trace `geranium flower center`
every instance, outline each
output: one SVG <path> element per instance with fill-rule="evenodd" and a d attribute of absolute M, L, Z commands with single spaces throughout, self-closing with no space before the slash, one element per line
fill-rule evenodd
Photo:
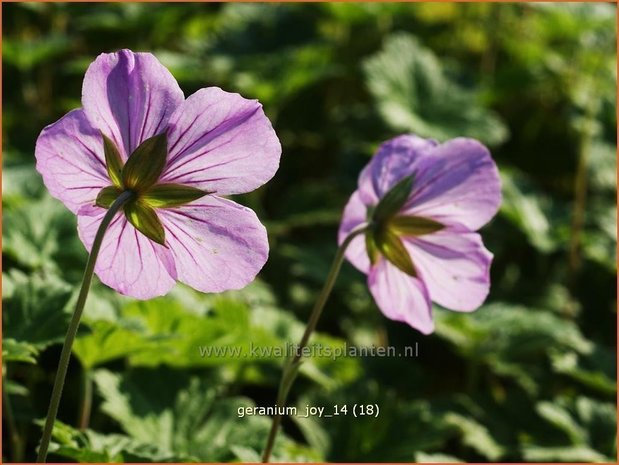
<path fill-rule="evenodd" d="M 165 132 L 145 140 L 133 151 L 124 164 L 117 147 L 113 141 L 102 133 L 107 172 L 112 184 L 102 189 L 97 196 L 96 205 L 105 208 L 109 208 L 122 192 L 131 191 L 135 195 L 123 207 L 124 213 L 128 221 L 138 230 L 149 238 L 160 244 L 165 245 L 165 231 L 156 213 L 155 208 L 169 208 L 178 207 L 203 197 L 208 192 L 189 186 L 172 183 L 158 183 L 165 167 L 167 158 L 167 136 Z"/>
<path fill-rule="evenodd" d="M 413 237 L 431 233 L 442 229 L 444 225 L 432 219 L 416 216 L 399 214 L 412 192 L 414 174 L 401 180 L 385 194 L 376 206 L 368 208 L 367 218 L 369 226 L 365 235 L 367 252 L 371 263 L 375 264 L 381 255 L 402 271 L 416 278 L 417 274 L 413 261 L 402 240 L 403 237 Z"/>

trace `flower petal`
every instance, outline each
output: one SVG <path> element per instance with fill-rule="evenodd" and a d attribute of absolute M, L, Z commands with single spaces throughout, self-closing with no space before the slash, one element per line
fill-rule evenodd
<path fill-rule="evenodd" d="M 387 317 L 393 320 L 405 322 L 425 334 L 431 334 L 434 329 L 434 324 L 432 319 L 431 302 L 426 288 L 423 282 L 404 273 L 383 258 L 380 258 L 376 264 L 371 268 L 368 278 L 368 286 L 378 306 Z"/>
<path fill-rule="evenodd" d="M 367 208 L 361 200 L 359 191 L 355 191 L 349 200 L 344 210 L 338 233 L 338 243 L 340 246 L 350 232 L 362 223 L 366 222 L 367 212 Z M 366 247 L 364 236 L 360 235 L 353 239 L 346 250 L 345 257 L 360 271 L 368 275 L 370 268 L 370 262 Z"/>
<path fill-rule="evenodd" d="M 457 138 L 436 147 L 419 160 L 412 195 L 402 211 L 405 214 L 431 218 L 445 224 L 457 224 L 465 226 L 470 230 L 477 230 L 489 221 L 496 214 L 501 202 L 501 184 L 497 168 L 487 148 L 473 139 Z"/>
<path fill-rule="evenodd" d="M 240 289 L 252 281 L 264 265 L 268 257 L 268 242 L 266 230 L 252 210 L 229 200 L 211 196 L 207 196 L 176 209 L 159 209 L 158 214 L 166 231 L 166 243 L 174 257 L 179 280 L 198 290 L 205 292 L 220 292 L 232 289 Z"/>
<path fill-rule="evenodd" d="M 150 53 L 134 53 L 127 49 L 114 53 L 102 54 L 91 64 L 86 72 L 83 84 L 82 102 L 85 113 L 93 125 L 114 141 L 124 160 L 146 139 L 164 131 L 171 115 L 184 100 L 184 95 L 171 73 Z"/>
<path fill-rule="evenodd" d="M 376 154 L 362 172 L 359 179 L 359 189 L 363 202 L 367 205 L 376 205 L 383 196 L 402 179 L 416 171 L 416 167 L 423 155 L 437 145 L 436 141 L 429 139 L 425 139 L 412 135 L 402 135 L 383 143 Z M 413 186 L 417 181 L 413 179 Z"/>
<path fill-rule="evenodd" d="M 260 104 L 255 100 L 246 100 L 238 94 L 226 92 L 216 87 L 210 87 L 199 91 L 187 98 L 171 118 L 169 124 L 169 147 L 168 164 L 161 178 L 161 182 L 183 184 L 223 195 L 242 193 L 252 191 L 272 178 L 278 168 L 281 151 L 281 146 L 269 120 L 265 115 Z"/>
<path fill-rule="evenodd" d="M 104 237 L 100 252 L 95 267 L 95 272 L 102 282 L 123 294 L 140 299 L 148 299 L 166 294 L 175 284 L 176 272 L 173 257 L 169 250 L 147 238 L 133 227 L 122 213 L 118 213 L 110 225 Z M 100 214 L 92 216 L 78 216 L 78 227 L 79 237 L 90 252 L 97 230 L 106 211 L 100 208 Z"/>
<path fill-rule="evenodd" d="M 489 292 L 490 284 L 489 270 L 493 255 L 485 248 L 479 234 L 470 232 L 446 229 L 435 233 L 417 237 L 404 239 L 405 244 L 414 261 L 421 278 L 425 282 L 432 300 L 442 306 L 452 310 L 469 312 L 475 310 L 483 303 Z"/>
<path fill-rule="evenodd" d="M 36 143 L 35 153 L 36 159 L 36 168 L 42 176 L 45 184 L 51 195 L 63 202 L 68 209 L 75 213 L 83 206 L 93 204 L 101 189 L 111 184 L 105 167 L 103 149 L 103 141 L 100 133 L 90 125 L 82 110 L 73 110 L 55 123 L 46 127 L 41 133 Z"/>

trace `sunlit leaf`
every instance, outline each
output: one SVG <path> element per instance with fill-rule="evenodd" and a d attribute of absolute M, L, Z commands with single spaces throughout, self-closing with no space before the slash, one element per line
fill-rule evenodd
<path fill-rule="evenodd" d="M 46 195 L 41 200 L 29 202 L 18 207 L 7 209 L 3 215 L 3 252 L 22 265 L 34 269 L 41 268 L 51 270 L 58 269 L 58 255 L 67 252 L 73 245 L 76 238 L 74 232 L 72 238 L 68 231 L 75 232 L 75 217 L 57 201 Z"/>
<path fill-rule="evenodd" d="M 73 292 L 71 287 L 53 275 L 34 275 L 28 276 L 15 270 L 8 275 L 13 287 L 10 297 L 3 299 L 3 336 L 14 340 L 19 343 L 26 343 L 38 349 L 42 349 L 53 343 L 59 342 L 64 338 L 71 312 L 70 303 Z"/>
<path fill-rule="evenodd" d="M 532 244 L 541 251 L 546 252 L 552 251 L 558 246 L 556 237 L 553 233 L 553 229 L 548 218 L 547 208 L 543 203 L 546 197 L 528 181 L 525 177 L 514 172 L 501 172 L 503 200 L 501 206 L 501 213 L 524 233 Z M 555 222 L 553 226 L 555 232 L 559 225 Z M 568 225 L 569 216 L 562 220 Z"/>
<path fill-rule="evenodd" d="M 507 138 L 507 129 L 497 116 L 482 106 L 477 96 L 449 79 L 444 72 L 442 64 L 434 53 L 420 44 L 416 38 L 406 33 L 396 33 L 387 38 L 383 50 L 365 61 L 364 68 L 369 89 L 375 99 L 379 110 L 386 123 L 395 130 L 413 132 L 426 137 L 431 137 L 442 140 L 460 136 L 474 137 L 490 145 L 499 144 Z"/>
<path fill-rule="evenodd" d="M 11 338 L 4 338 L 2 342 L 2 356 L 3 362 L 17 361 L 19 362 L 36 363 L 36 357 L 38 354 L 38 350 L 34 345 L 24 342 L 17 341 Z"/>
<path fill-rule="evenodd" d="M 156 348 L 159 340 L 155 337 L 149 337 L 144 334 L 144 329 L 135 324 L 131 325 L 128 321 L 111 322 L 102 320 L 87 323 L 88 330 L 81 333 L 74 342 L 73 352 L 85 368 L 89 369 L 112 360 L 129 356 L 144 350 Z"/>
<path fill-rule="evenodd" d="M 71 459 L 81 463 L 108 463 L 141 462 L 163 463 L 168 462 L 192 462 L 191 458 L 162 451 L 157 444 L 150 441 L 139 442 L 125 435 L 117 434 L 105 435 L 89 429 L 81 431 L 59 421 L 55 421 L 49 453 Z"/>
<path fill-rule="evenodd" d="M 468 418 L 454 413 L 449 413 L 445 419 L 446 423 L 457 428 L 462 436 L 462 442 L 468 446 L 473 448 L 485 457 L 492 461 L 498 460 L 504 452 L 503 448 L 492 436 L 491 432 L 484 426 L 480 424 L 472 418 Z"/>
<path fill-rule="evenodd" d="M 157 445 L 162 452 L 171 451 L 204 462 L 222 462 L 234 459 L 239 447 L 259 453 L 264 445 L 270 424 L 269 419 L 261 416 L 247 416 L 239 419 L 238 410 L 255 405 L 249 399 L 240 397 L 232 398 L 221 398 L 206 380 L 167 370 L 152 371 L 148 370 L 136 370 L 125 376 L 116 375 L 108 371 L 98 371 L 95 375 L 96 384 L 104 400 L 102 410 L 121 424 L 126 433 L 137 441 Z M 276 457 L 286 458 L 285 452 L 291 441 L 281 434 L 276 443 Z M 163 378 L 169 380 L 164 384 L 160 383 Z"/>

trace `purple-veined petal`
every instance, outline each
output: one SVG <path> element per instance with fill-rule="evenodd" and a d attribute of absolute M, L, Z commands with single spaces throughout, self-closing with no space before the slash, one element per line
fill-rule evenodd
<path fill-rule="evenodd" d="M 340 246 L 351 231 L 366 221 L 367 213 L 367 208 L 361 200 L 359 191 L 355 191 L 349 200 L 344 210 L 338 234 L 338 243 Z M 360 271 L 366 274 L 369 274 L 370 264 L 369 257 L 366 248 L 364 235 L 359 235 L 352 240 L 347 249 L 345 255 L 348 260 Z"/>
<path fill-rule="evenodd" d="M 174 286 L 176 279 L 176 273 L 174 261 L 171 253 L 168 249 L 152 241 L 135 229 L 121 212 L 112 221 L 104 237 L 100 252 L 95 267 L 95 272 L 102 282 L 122 294 L 141 299 L 148 299 L 166 294 Z M 100 208 L 99 214 L 91 216 L 78 216 L 78 227 L 79 237 L 90 252 L 97 229 L 107 210 Z"/>
<path fill-rule="evenodd" d="M 473 139 L 457 138 L 436 147 L 418 161 L 412 195 L 402 211 L 406 214 L 431 218 L 448 225 L 462 225 L 471 230 L 477 230 L 485 224 L 496 214 L 501 202 L 501 184 L 497 168 L 487 148 Z"/>
<path fill-rule="evenodd" d="M 82 94 L 82 102 L 84 111 L 92 124 L 115 142 L 124 160 L 146 139 L 164 131 L 171 115 L 184 100 L 184 95 L 171 73 L 150 53 L 135 53 L 129 50 L 122 50 L 118 52 L 102 54 L 89 66 L 84 78 Z"/>
<path fill-rule="evenodd" d="M 238 94 L 225 92 L 216 86 L 200 90 L 187 98 L 170 119 L 168 136 L 169 144 L 168 164 L 161 177 L 161 182 L 184 184 L 210 192 L 223 195 L 242 193 L 252 191 L 272 178 L 278 168 L 281 151 L 281 146 L 269 120 L 265 115 L 258 101 L 245 99 Z"/>
<path fill-rule="evenodd" d="M 376 154 L 360 174 L 359 183 L 359 190 L 361 198 L 366 205 L 376 205 L 381 198 L 399 181 L 415 172 L 418 164 L 425 154 L 438 144 L 435 140 L 424 139 L 414 135 L 402 135 L 383 143 Z"/>
<path fill-rule="evenodd" d="M 205 292 L 221 292 L 226 290 L 242 288 L 252 281 L 264 265 L 268 257 L 268 242 L 266 230 L 253 211 L 232 201 L 214 196 L 207 196 L 181 207 L 172 209 L 159 209 L 158 214 L 166 231 L 166 242 L 174 258 L 179 280 L 198 290 Z"/>
<path fill-rule="evenodd" d="M 102 138 L 98 131 L 90 125 L 82 110 L 73 110 L 56 122 L 43 129 L 37 141 L 35 150 L 36 162 L 36 168 L 43 178 L 45 184 L 51 195 L 63 202 L 65 206 L 74 213 L 78 212 L 81 207 L 94 204 L 96 198 L 101 189 L 111 184 L 105 167 Z"/>
<path fill-rule="evenodd" d="M 426 285 L 432 300 L 442 306 L 452 310 L 469 312 L 477 309 L 484 301 L 488 294 L 490 286 L 489 270 L 493 255 L 485 248 L 479 234 L 471 232 L 446 229 L 431 234 L 404 239 L 405 245 L 410 254 L 422 280 Z"/>
<path fill-rule="evenodd" d="M 430 298 L 423 282 L 404 273 L 382 257 L 371 268 L 368 278 L 368 286 L 378 306 L 384 315 L 393 320 L 405 322 L 425 335 L 433 332 L 434 328 Z"/>

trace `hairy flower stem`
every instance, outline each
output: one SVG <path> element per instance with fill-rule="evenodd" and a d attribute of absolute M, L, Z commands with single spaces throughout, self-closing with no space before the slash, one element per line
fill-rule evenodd
<path fill-rule="evenodd" d="M 339 273 L 342 264 L 344 260 L 345 252 L 347 248 L 355 237 L 365 232 L 367 228 L 367 224 L 362 224 L 350 232 L 338 249 L 332 264 L 325 283 L 315 304 L 301 340 L 294 356 L 288 360 L 284 368 L 278 391 L 276 406 L 285 408 L 288 394 L 297 375 L 300 367 L 303 350 L 307 345 L 312 334 L 315 329 L 324 307 L 329 297 Z M 268 463 L 271 455 L 277 433 L 282 419 L 282 415 L 276 414 L 273 419 L 266 446 L 262 458 L 262 463 Z"/>
<path fill-rule="evenodd" d="M 113 218 L 123 205 L 135 195 L 132 191 L 124 191 L 113 203 L 102 220 L 95 237 L 85 269 L 79 294 L 62 349 L 51 397 L 42 437 L 37 456 L 37 463 L 45 463 L 54 424 L 56 418 L 69 363 L 72 349 L 86 301 L 93 275 L 96 261 L 106 231 Z"/>

